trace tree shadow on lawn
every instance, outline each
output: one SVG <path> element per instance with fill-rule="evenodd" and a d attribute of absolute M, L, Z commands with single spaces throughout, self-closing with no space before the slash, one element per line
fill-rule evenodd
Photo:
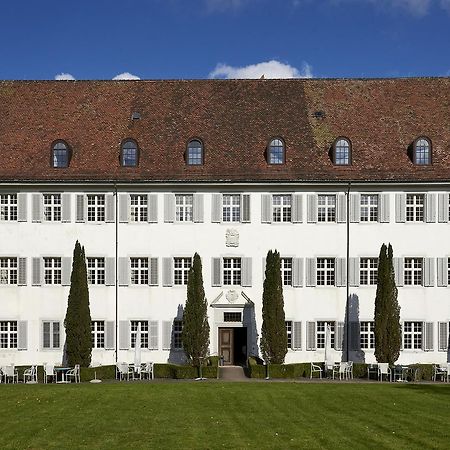
<path fill-rule="evenodd" d="M 450 396 L 450 384 L 446 384 L 442 383 L 443 384 L 401 384 L 396 387 L 403 389 L 407 389 L 419 393 L 430 394 L 441 395 L 445 395 Z"/>

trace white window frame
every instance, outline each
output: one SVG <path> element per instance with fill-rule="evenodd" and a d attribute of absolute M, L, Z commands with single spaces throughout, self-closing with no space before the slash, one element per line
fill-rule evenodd
<path fill-rule="evenodd" d="M 42 193 L 43 209 L 43 221 L 48 222 L 62 222 L 62 197 L 60 193 Z"/>
<path fill-rule="evenodd" d="M 0 350 L 14 349 L 18 349 L 18 321 L 0 320 Z"/>
<path fill-rule="evenodd" d="M 43 257 L 44 280 L 43 281 L 45 285 L 62 285 L 62 257 Z"/>
<path fill-rule="evenodd" d="M 287 336 L 287 350 L 292 349 L 292 344 L 294 336 L 293 335 L 293 321 L 291 320 L 286 320 L 285 323 L 286 332 Z"/>
<path fill-rule="evenodd" d="M 86 262 L 87 266 L 88 283 L 91 285 L 105 285 L 106 276 L 105 257 L 88 257 Z"/>
<path fill-rule="evenodd" d="M 87 222 L 93 223 L 98 222 L 102 222 L 102 223 L 106 221 L 106 194 L 86 194 L 87 210 Z"/>
<path fill-rule="evenodd" d="M 419 257 L 404 257 L 404 286 L 423 286 L 423 272 L 424 262 L 423 258 Z"/>
<path fill-rule="evenodd" d="M 241 194 L 222 194 L 222 222 L 230 223 L 229 222 L 237 223 L 241 221 Z"/>
<path fill-rule="evenodd" d="M 130 257 L 129 261 L 130 267 L 130 285 L 149 285 L 149 268 L 150 266 L 148 257 Z"/>
<path fill-rule="evenodd" d="M 292 194 L 272 194 L 272 222 L 277 223 L 292 223 Z"/>
<path fill-rule="evenodd" d="M 137 331 L 138 323 L 141 323 L 141 348 L 149 348 L 149 336 L 150 324 L 148 320 L 130 320 L 130 348 L 135 349 L 135 344 Z"/>
<path fill-rule="evenodd" d="M 175 319 L 173 322 L 173 343 L 172 341 L 173 346 L 172 346 L 174 350 L 183 350 L 182 337 L 183 323 L 182 319 Z"/>
<path fill-rule="evenodd" d="M 59 321 L 44 320 L 42 323 L 42 350 L 55 350 L 61 348 L 61 322 Z M 49 324 L 49 344 L 47 347 L 45 344 L 45 330 L 46 324 Z M 55 335 L 58 339 L 57 345 L 55 345 Z M 55 331 L 56 324 L 58 329 Z"/>
<path fill-rule="evenodd" d="M 175 194 L 175 222 L 193 222 L 193 206 L 194 198 L 193 194 Z"/>
<path fill-rule="evenodd" d="M 425 194 L 407 193 L 406 196 L 406 222 L 424 222 L 425 218 Z"/>
<path fill-rule="evenodd" d="M 335 321 L 324 321 L 316 321 L 316 349 L 325 349 L 325 344 L 326 330 L 328 323 L 331 328 L 331 346 L 334 350 L 335 346 L 335 327 L 336 329 Z"/>
<path fill-rule="evenodd" d="M 317 194 L 317 222 L 326 223 L 335 223 L 337 219 L 337 198 L 336 194 Z"/>
<path fill-rule="evenodd" d="M 230 286 L 240 286 L 242 282 L 242 257 L 224 257 L 222 261 L 222 275 L 223 285 Z"/>
<path fill-rule="evenodd" d="M 372 286 L 377 285 L 378 273 L 378 258 L 370 257 L 361 257 L 360 261 L 359 284 L 363 286 Z"/>
<path fill-rule="evenodd" d="M 374 321 L 360 321 L 360 348 L 363 350 L 375 350 L 375 328 Z"/>
<path fill-rule="evenodd" d="M 0 194 L 0 221 L 18 221 L 18 198 L 17 194 Z"/>
<path fill-rule="evenodd" d="M 323 257 L 318 257 L 316 261 L 316 286 L 335 286 L 336 282 L 336 262 L 335 258 Z"/>
<path fill-rule="evenodd" d="M 379 206 L 380 200 L 378 194 L 360 194 L 360 222 L 366 223 L 369 222 L 379 222 Z"/>
<path fill-rule="evenodd" d="M 130 194 L 130 222 L 148 222 L 148 196 L 144 194 Z"/>
<path fill-rule="evenodd" d="M 293 284 L 293 258 L 291 257 L 281 257 L 280 260 L 280 266 L 282 281 L 283 286 L 292 286 Z"/>
<path fill-rule="evenodd" d="M 18 285 L 18 258 L 14 257 L 0 257 L 0 285 Z"/>
<path fill-rule="evenodd" d="M 91 325 L 92 349 L 106 349 L 106 322 L 103 320 L 92 320 Z"/>
<path fill-rule="evenodd" d="M 173 278 L 173 284 L 179 286 L 187 285 L 189 271 L 192 265 L 192 257 L 173 257 L 173 271 L 174 269 Z"/>
<path fill-rule="evenodd" d="M 402 335 L 403 343 L 403 348 L 406 350 L 423 350 L 424 332 L 424 323 L 421 321 L 405 321 L 403 324 L 403 331 Z"/>

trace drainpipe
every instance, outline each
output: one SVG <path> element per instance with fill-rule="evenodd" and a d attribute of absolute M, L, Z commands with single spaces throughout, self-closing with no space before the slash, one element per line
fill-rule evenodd
<path fill-rule="evenodd" d="M 347 187 L 346 200 L 346 264 L 346 306 L 345 321 L 346 319 L 345 328 L 345 345 L 346 361 L 349 362 L 349 336 L 350 332 L 349 327 L 349 297 L 350 293 L 349 280 L 349 268 L 350 246 L 350 195 L 351 183 L 349 182 Z"/>
<path fill-rule="evenodd" d="M 113 195 L 115 196 L 115 362 L 117 367 L 118 359 L 118 327 L 119 323 L 118 318 L 118 230 L 119 232 L 118 225 L 118 197 L 117 186 L 114 182 L 114 191 Z"/>

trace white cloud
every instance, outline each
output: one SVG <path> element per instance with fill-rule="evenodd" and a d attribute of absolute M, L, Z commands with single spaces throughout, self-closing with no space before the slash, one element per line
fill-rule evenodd
<path fill-rule="evenodd" d="M 56 75 L 55 75 L 54 79 L 57 80 L 75 80 L 75 77 L 69 73 L 61 73 Z"/>
<path fill-rule="evenodd" d="M 115 80 L 140 80 L 140 77 L 139 77 L 128 72 L 124 72 L 117 75 L 112 79 Z"/>
<path fill-rule="evenodd" d="M 312 72 L 312 68 L 308 63 L 303 62 L 301 70 L 289 65 L 272 59 L 271 61 L 263 62 L 242 67 L 234 67 L 220 62 L 209 75 L 210 78 L 243 79 L 259 79 L 264 75 L 265 78 L 310 78 L 313 76 Z"/>
<path fill-rule="evenodd" d="M 222 12 L 226 10 L 231 10 L 229 9 L 235 10 L 243 6 L 249 0 L 205 0 L 206 7 L 208 12 Z"/>

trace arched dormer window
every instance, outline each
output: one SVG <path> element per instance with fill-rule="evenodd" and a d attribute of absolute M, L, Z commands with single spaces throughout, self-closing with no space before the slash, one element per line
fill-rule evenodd
<path fill-rule="evenodd" d="M 65 168 L 69 166 L 70 158 L 70 150 L 66 142 L 62 141 L 58 141 L 53 144 L 52 149 L 52 167 L 57 168 Z"/>
<path fill-rule="evenodd" d="M 430 140 L 424 137 L 419 137 L 414 141 L 413 148 L 413 160 L 414 164 L 419 165 L 427 165 L 431 164 L 431 144 Z"/>
<path fill-rule="evenodd" d="M 186 157 L 186 163 L 189 165 L 202 165 L 204 160 L 203 143 L 198 139 L 193 139 L 189 141 L 187 146 Z"/>
<path fill-rule="evenodd" d="M 121 147 L 121 152 L 120 159 L 122 167 L 136 167 L 138 164 L 138 146 L 134 140 L 129 139 L 124 141 Z"/>
<path fill-rule="evenodd" d="M 267 162 L 270 164 L 285 164 L 285 146 L 283 140 L 279 138 L 275 138 L 270 141 L 268 148 L 267 157 Z"/>
<path fill-rule="evenodd" d="M 335 165 L 351 165 L 351 146 L 350 142 L 347 138 L 341 137 L 335 141 L 333 148 L 333 157 L 334 161 L 333 161 Z"/>

